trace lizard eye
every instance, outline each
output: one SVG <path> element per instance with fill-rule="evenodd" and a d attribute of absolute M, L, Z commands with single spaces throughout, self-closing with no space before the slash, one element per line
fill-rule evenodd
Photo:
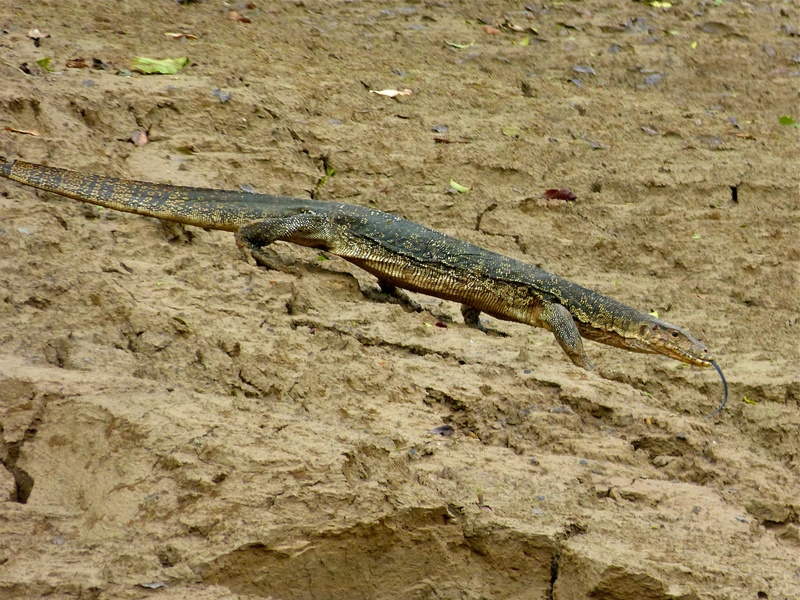
<path fill-rule="evenodd" d="M 679 337 L 679 333 L 676 331 L 672 331 L 671 334 L 673 338 L 677 338 Z"/>

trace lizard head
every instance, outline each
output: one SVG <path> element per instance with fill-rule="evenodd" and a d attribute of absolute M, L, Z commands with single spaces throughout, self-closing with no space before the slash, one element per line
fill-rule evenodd
<path fill-rule="evenodd" d="M 713 416 L 720 412 L 727 403 L 728 395 L 728 385 L 722 370 L 712 357 L 708 349 L 703 343 L 696 339 L 680 328 L 656 319 L 651 319 L 640 327 L 639 335 L 646 352 L 655 352 L 694 366 L 703 367 L 713 367 L 721 377 L 723 388 L 723 399 L 721 403 L 709 416 Z"/>
<path fill-rule="evenodd" d="M 643 350 L 664 355 L 682 362 L 701 367 L 713 367 L 713 360 L 707 347 L 701 342 L 694 338 L 681 328 L 656 319 L 651 319 L 640 327 L 639 336 L 644 346 Z"/>

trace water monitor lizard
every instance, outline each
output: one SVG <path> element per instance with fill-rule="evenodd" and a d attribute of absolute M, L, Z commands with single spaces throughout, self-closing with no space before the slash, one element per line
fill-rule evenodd
<path fill-rule="evenodd" d="M 549 330 L 574 364 L 587 369 L 594 368 L 583 347 L 583 338 L 636 352 L 659 354 L 699 367 L 715 367 L 723 381 L 723 401 L 711 415 L 721 411 L 727 400 L 727 381 L 705 345 L 682 329 L 536 267 L 468 243 L 390 214 L 358 205 L 298 198 L 152 183 L 88 174 L 20 161 L 7 162 L 0 157 L 0 176 L 20 183 L 104 207 L 205 228 L 234 232 L 239 246 L 268 263 L 264 248 L 277 240 L 325 250 L 346 259 L 376 276 L 384 289 L 397 287 L 461 303 L 466 323 L 478 326 L 480 311 L 504 320 L 520 322 Z"/>

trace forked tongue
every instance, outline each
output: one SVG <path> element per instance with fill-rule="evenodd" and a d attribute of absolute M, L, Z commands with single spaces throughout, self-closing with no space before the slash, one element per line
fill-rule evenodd
<path fill-rule="evenodd" d="M 713 412 L 709 414 L 709 418 L 714 416 L 720 412 L 725 406 L 727 402 L 728 396 L 728 385 L 723 373 L 721 369 L 715 361 L 711 361 L 711 365 L 713 366 L 720 376 L 722 380 L 723 386 L 723 399 L 721 403 Z"/>

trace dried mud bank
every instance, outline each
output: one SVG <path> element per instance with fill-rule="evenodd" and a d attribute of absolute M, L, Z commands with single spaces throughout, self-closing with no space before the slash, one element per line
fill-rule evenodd
<path fill-rule="evenodd" d="M 68 1 L 10 5 L 0 15 L 0 156 L 136 178 L 333 199 L 375 206 L 533 263 L 686 327 L 711 345 L 731 382 L 730 408 L 708 420 L 722 390 L 714 373 L 592 344 L 588 351 L 602 367 L 622 373 L 616 382 L 572 367 L 548 333 L 488 319 L 493 336 L 463 326 L 457 306 L 421 297 L 422 314 L 375 299 L 376 281 L 336 258 L 284 245 L 278 252 L 297 268 L 291 273 L 266 271 L 242 260 L 230 236 L 97 209 L 0 182 L 0 598 L 276 598 L 793 599 L 799 586 L 800 322 L 800 186 L 797 130 L 780 119 L 797 115 L 798 8 L 792 4 L 674 3 L 668 10 L 638 3 L 394 2 L 281 2 L 260 6 L 133 1 L 109 10 L 105 3 Z M 124 75 L 133 56 L 190 57 L 189 67 L 170 76 Z M 574 190 L 576 201 L 544 200 L 544 189 Z M 67 62 L 81 57 L 105 68 L 72 69 Z M 369 90 L 411 89 L 394 100 Z M 130 144 L 132 131 L 147 131 L 147 145 Z M 51 73 L 35 65 L 50 56 Z M 33 43 L 29 30 L 50 34 Z M 471 190 L 456 194 L 451 179 Z"/>

